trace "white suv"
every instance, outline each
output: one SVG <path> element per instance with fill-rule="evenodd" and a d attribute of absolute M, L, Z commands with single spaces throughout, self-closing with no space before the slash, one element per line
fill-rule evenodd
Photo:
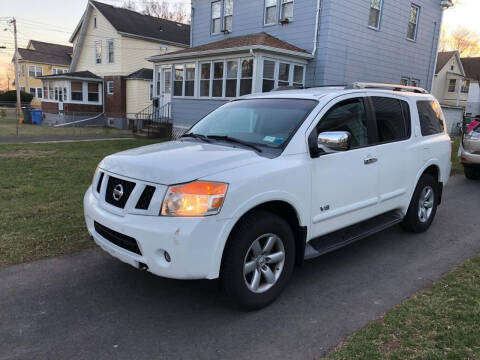
<path fill-rule="evenodd" d="M 346 87 L 329 87 L 255 94 L 232 101 L 213 111 L 198 122 L 179 140 L 151 145 L 108 156 L 99 165 L 84 199 L 84 212 L 88 230 L 98 245 L 113 256 L 135 267 L 163 277 L 182 279 L 220 279 L 226 292 L 243 307 L 259 308 L 272 302 L 284 288 L 294 268 L 305 259 L 316 257 L 399 223 L 409 232 L 424 232 L 432 224 L 445 185 L 450 175 L 451 145 L 440 106 L 435 98 L 422 89 L 390 85 L 356 83 Z"/>

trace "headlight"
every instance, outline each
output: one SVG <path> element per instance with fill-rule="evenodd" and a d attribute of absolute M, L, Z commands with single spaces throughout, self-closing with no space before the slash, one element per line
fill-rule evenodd
<path fill-rule="evenodd" d="M 201 181 L 195 181 L 187 184 L 171 186 L 168 189 L 162 204 L 161 215 L 166 216 L 190 217 L 201 216 L 205 216 L 218 214 L 222 206 L 227 190 L 228 185 L 225 183 Z"/>

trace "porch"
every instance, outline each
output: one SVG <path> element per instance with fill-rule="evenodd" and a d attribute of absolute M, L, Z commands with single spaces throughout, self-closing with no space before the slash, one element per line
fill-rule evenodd
<path fill-rule="evenodd" d="M 223 104 L 237 97 L 253 93 L 268 92 L 276 88 L 286 86 L 303 87 L 305 83 L 307 64 L 313 57 L 310 53 L 265 33 L 234 37 L 200 46 L 149 58 L 154 64 L 152 114 L 157 109 L 162 109 L 169 103 L 170 118 L 175 128 L 188 128 L 202 117 Z"/>

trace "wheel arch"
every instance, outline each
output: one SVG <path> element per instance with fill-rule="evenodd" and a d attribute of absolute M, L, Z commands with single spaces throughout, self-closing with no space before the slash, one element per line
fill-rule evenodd
<path fill-rule="evenodd" d="M 226 239 L 222 252 L 220 263 L 220 272 L 223 264 L 224 256 L 226 250 L 228 246 L 229 240 L 231 235 L 235 230 L 241 221 L 247 216 L 256 211 L 261 210 L 267 211 L 277 215 L 284 219 L 291 227 L 295 238 L 295 248 L 296 250 L 295 265 L 301 265 L 303 261 L 307 234 L 307 227 L 301 225 L 302 223 L 300 215 L 294 205 L 285 200 L 270 200 L 255 205 L 251 207 L 240 216 L 230 230 Z"/>
<path fill-rule="evenodd" d="M 438 204 L 442 203 L 441 202 L 443 189 L 442 175 L 441 168 L 437 162 L 431 161 L 426 163 L 418 173 L 411 191 L 409 199 L 410 199 L 408 206 L 412 200 L 413 195 L 420 179 L 424 174 L 429 174 L 435 179 L 436 179 L 439 185 L 439 189 Z"/>

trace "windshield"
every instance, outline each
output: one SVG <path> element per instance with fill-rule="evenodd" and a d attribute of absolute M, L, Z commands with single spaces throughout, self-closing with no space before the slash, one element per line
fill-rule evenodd
<path fill-rule="evenodd" d="M 209 114 L 193 126 L 188 133 L 209 137 L 226 137 L 231 138 L 255 145 L 276 148 L 281 148 L 289 139 L 295 131 L 317 104 L 316 100 L 294 99 L 248 99 L 234 101 L 224 105 Z"/>

